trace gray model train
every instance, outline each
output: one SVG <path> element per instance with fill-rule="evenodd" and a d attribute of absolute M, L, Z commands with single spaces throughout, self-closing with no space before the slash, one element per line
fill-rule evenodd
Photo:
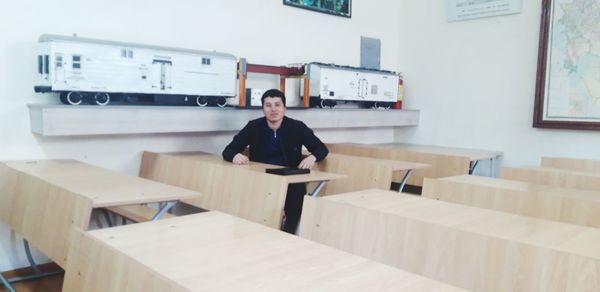
<path fill-rule="evenodd" d="M 38 53 L 38 65 L 39 83 L 33 88 L 37 92 L 59 92 L 62 103 L 76 105 L 86 102 L 99 105 L 105 105 L 118 100 L 129 102 L 153 102 L 160 99 L 173 102 L 194 103 L 201 107 L 213 102 L 219 106 L 226 106 L 227 98 L 236 97 L 237 60 L 234 55 L 223 53 L 171 48 L 55 35 L 43 35 L 39 38 Z"/>

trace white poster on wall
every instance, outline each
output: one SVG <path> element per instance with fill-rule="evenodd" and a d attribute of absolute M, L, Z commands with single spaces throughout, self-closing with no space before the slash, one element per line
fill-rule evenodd
<path fill-rule="evenodd" d="M 447 9 L 448 22 L 465 20 L 477 18 L 520 13 L 522 8 L 522 0 L 448 0 Z"/>

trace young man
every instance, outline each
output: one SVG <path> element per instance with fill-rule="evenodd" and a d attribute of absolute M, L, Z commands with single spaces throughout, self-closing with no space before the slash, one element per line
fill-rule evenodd
<path fill-rule="evenodd" d="M 314 166 L 315 162 L 323 160 L 328 155 L 328 149 L 303 122 L 286 117 L 285 95 L 280 90 L 272 89 L 265 92 L 261 99 L 264 117 L 249 121 L 247 125 L 234 137 L 232 142 L 227 145 L 222 154 L 223 158 L 235 164 L 244 164 L 253 161 L 284 166 L 310 169 Z M 284 210 L 286 218 L 283 230 L 290 233 L 294 232 L 298 224 L 302 209 L 303 197 L 306 193 L 306 184 L 289 184 Z M 302 160 L 302 146 L 306 147 L 311 154 Z M 249 158 L 241 153 L 249 146 Z"/>

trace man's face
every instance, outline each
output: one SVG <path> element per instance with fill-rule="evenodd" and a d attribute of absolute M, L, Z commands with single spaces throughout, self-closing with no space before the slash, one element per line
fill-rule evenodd
<path fill-rule="evenodd" d="M 276 123 L 282 120 L 285 114 L 286 108 L 281 98 L 279 97 L 265 97 L 263 107 L 263 112 L 267 120 L 272 123 Z"/>

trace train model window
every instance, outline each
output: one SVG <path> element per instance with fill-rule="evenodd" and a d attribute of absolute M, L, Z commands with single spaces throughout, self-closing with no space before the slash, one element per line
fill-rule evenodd
<path fill-rule="evenodd" d="M 58 55 L 56 57 L 56 67 L 58 68 L 62 67 L 63 63 L 63 59 L 62 56 Z"/>
<path fill-rule="evenodd" d="M 38 73 L 41 74 L 43 73 L 43 57 L 42 55 L 38 55 Z"/>
<path fill-rule="evenodd" d="M 203 57 L 202 60 L 202 64 L 207 65 L 211 65 L 211 60 L 212 59 Z"/>
<path fill-rule="evenodd" d="M 44 55 L 44 72 L 45 74 L 49 74 L 49 55 Z"/>
<path fill-rule="evenodd" d="M 72 68 L 75 69 L 81 69 L 81 56 L 77 55 L 73 55 L 72 58 Z"/>

